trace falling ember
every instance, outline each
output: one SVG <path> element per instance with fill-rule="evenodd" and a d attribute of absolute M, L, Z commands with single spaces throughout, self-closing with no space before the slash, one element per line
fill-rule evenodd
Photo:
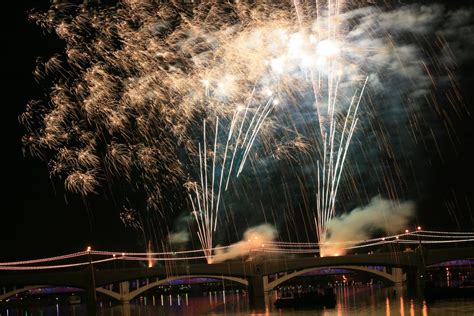
<path fill-rule="evenodd" d="M 139 214 L 137 210 L 126 208 L 124 205 L 123 209 L 124 209 L 120 214 L 120 218 L 124 225 L 124 226 L 142 230 L 143 229 Z"/>
<path fill-rule="evenodd" d="M 258 199 L 259 190 L 264 192 L 261 202 L 263 213 L 275 208 L 287 213 L 274 221 L 291 219 L 298 203 L 304 217 L 307 239 L 314 239 L 314 234 L 323 248 L 329 244 L 328 224 L 352 201 L 371 196 L 373 192 L 389 193 L 391 199 L 397 199 L 399 187 L 410 190 L 402 180 L 399 163 L 395 162 L 394 172 L 385 172 L 397 157 L 392 140 L 383 132 L 387 129 L 377 108 L 390 108 L 390 123 L 397 126 L 393 134 L 405 134 L 405 125 L 418 146 L 426 119 L 411 112 L 410 105 L 421 113 L 417 99 L 435 99 L 423 93 L 437 83 L 435 72 L 446 68 L 452 78 L 449 64 L 437 59 L 433 49 L 426 49 L 434 66 L 412 59 L 420 54 L 411 43 L 397 48 L 397 33 L 407 43 L 412 36 L 405 36 L 399 17 L 374 6 L 349 8 L 350 1 L 295 1 L 274 5 L 272 1 L 233 4 L 226 0 L 210 5 L 205 1 L 191 5 L 173 2 L 150 2 L 143 6 L 136 1 L 120 1 L 118 5 L 82 6 L 55 6 L 47 12 L 31 14 L 31 19 L 49 31 L 54 31 L 65 42 L 65 52 L 38 64 L 34 72 L 36 77 L 50 85 L 48 98 L 42 102 L 31 101 L 19 119 L 27 131 L 22 139 L 25 151 L 47 162 L 51 176 L 62 180 L 66 190 L 84 196 L 107 192 L 124 205 L 139 204 L 141 212 L 126 207 L 119 215 L 124 225 L 141 231 L 149 253 L 151 252 L 150 235 L 144 231 L 166 221 L 148 222 L 150 214 L 176 219 L 182 209 L 194 219 L 198 237 L 208 262 L 215 262 L 212 251 L 224 208 L 232 198 L 232 211 L 244 213 L 246 200 Z M 369 189 L 357 179 L 359 168 L 367 168 L 378 182 Z M 302 193 L 293 199 L 291 181 L 298 177 Z M 383 151 L 384 167 L 373 167 L 371 159 Z M 400 125 L 391 118 L 404 112 L 410 124 Z M 426 25 L 413 17 L 414 28 L 419 33 Z M 356 157 L 353 142 L 369 144 L 360 146 L 362 154 Z M 342 255 L 344 251 L 337 246 L 326 255 Z M 359 163 L 364 155 L 363 164 L 348 164 L 349 157 Z M 290 188 L 287 195 L 279 192 L 280 187 Z M 394 104 L 403 104 L 403 109 L 394 110 Z M 400 137 L 402 144 L 404 152 L 407 139 Z M 258 239 L 258 248 L 263 247 L 264 240 Z M 393 89 L 383 87 L 395 83 Z"/>
<path fill-rule="evenodd" d="M 233 23 L 225 20 L 213 21 L 222 24 L 222 31 L 216 31 L 195 15 L 173 29 L 165 30 L 169 21 L 154 22 L 141 28 L 143 33 L 132 31 L 128 23 L 117 23 L 126 19 L 149 21 L 146 16 L 161 16 L 152 5 L 143 10 L 126 1 L 118 16 L 112 15 L 112 23 L 107 11 L 99 11 L 103 19 L 94 16 L 93 21 L 107 21 L 120 27 L 116 32 L 107 33 L 108 25 L 96 25 L 92 34 L 98 36 L 93 46 L 87 46 L 88 39 L 69 36 L 71 26 L 50 21 L 60 36 L 70 41 L 67 54 L 80 71 L 73 86 L 58 87 L 52 95 L 54 110 L 44 116 L 45 129 L 41 139 L 53 151 L 70 155 L 50 158 L 67 174 L 66 187 L 72 191 L 87 194 L 95 191 L 102 178 L 118 177 L 131 183 L 133 174 L 141 174 L 149 208 L 158 208 L 164 186 L 175 187 L 183 174 L 183 167 L 176 156 L 176 144 L 183 144 L 191 157 L 199 156 L 199 180 L 187 187 L 192 206 L 192 213 L 198 225 L 198 236 L 209 259 L 223 192 L 227 191 L 233 177 L 238 177 L 251 156 L 251 151 L 274 109 L 293 102 L 295 95 L 311 90 L 318 119 L 317 126 L 323 147 L 318 161 L 316 227 L 318 241 L 324 241 L 327 221 L 334 215 L 337 193 L 349 145 L 357 123 L 357 113 L 367 79 L 363 82 L 361 91 L 350 100 L 343 127 L 335 121 L 340 108 L 347 107 L 341 99 L 340 83 L 348 78 L 343 71 L 347 66 L 342 49 L 349 49 L 338 29 L 341 4 L 335 0 L 315 9 L 319 13 L 312 17 L 296 1 L 293 6 L 299 20 L 296 25 L 289 10 L 261 6 L 277 14 L 275 19 L 255 10 L 254 15 L 241 15 L 241 28 L 237 31 L 227 28 Z M 208 148 L 205 122 L 203 126 L 203 143 L 196 147 L 188 128 L 200 111 L 204 111 L 204 121 L 215 122 L 214 143 Z M 72 117 L 77 133 L 86 136 L 81 142 L 59 140 L 57 136 L 70 133 L 63 122 Z M 116 34 L 124 37 L 116 41 L 124 44 L 115 47 L 101 46 Z M 156 41 L 144 30 L 154 30 L 158 35 L 173 34 Z M 171 19 L 179 19 L 181 13 L 170 10 Z M 295 143 L 293 151 L 306 150 Z M 72 97 L 72 91 L 88 91 Z M 126 80 L 122 80 L 115 74 L 124 74 Z M 76 114 L 75 106 L 85 109 Z M 122 91 L 116 91 L 119 81 Z M 361 79 L 352 82 L 359 86 Z M 38 14 L 39 21 L 46 18 Z M 57 65 L 56 58 L 50 65 Z M 102 59 L 111 65 L 103 65 Z M 100 152 L 104 147 L 106 154 Z"/>
<path fill-rule="evenodd" d="M 151 240 L 149 240 L 147 246 L 147 260 L 148 258 L 147 266 L 148 268 L 152 268 L 154 264 L 153 256 L 152 255 L 153 251 L 152 244 Z"/>

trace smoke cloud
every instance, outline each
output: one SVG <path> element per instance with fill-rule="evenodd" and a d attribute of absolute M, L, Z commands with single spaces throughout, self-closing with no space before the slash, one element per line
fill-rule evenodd
<path fill-rule="evenodd" d="M 372 233 L 379 231 L 383 231 L 389 234 L 393 234 L 405 229 L 406 226 L 414 215 L 415 211 L 415 204 L 411 201 L 402 202 L 389 200 L 377 196 L 372 199 L 369 204 L 364 207 L 360 207 L 355 209 L 349 213 L 333 218 L 328 224 L 328 236 L 325 242 L 326 244 L 321 247 L 321 256 L 330 256 L 341 255 L 346 252 L 343 248 L 354 244 L 341 243 L 344 242 L 362 240 L 370 238 Z"/>
<path fill-rule="evenodd" d="M 190 238 L 189 233 L 186 231 L 180 231 L 178 232 L 170 233 L 168 239 L 169 237 L 169 240 L 170 244 L 183 244 L 188 242 Z"/>
<path fill-rule="evenodd" d="M 277 230 L 271 225 L 267 224 L 263 224 L 258 226 L 252 227 L 248 229 L 244 232 L 243 238 L 244 239 L 236 243 L 230 245 L 229 248 L 218 250 L 215 251 L 215 255 L 212 259 L 212 263 L 216 263 L 221 262 L 239 257 L 250 255 L 252 251 L 259 250 L 263 248 L 269 244 L 267 243 L 274 241 L 277 235 Z"/>

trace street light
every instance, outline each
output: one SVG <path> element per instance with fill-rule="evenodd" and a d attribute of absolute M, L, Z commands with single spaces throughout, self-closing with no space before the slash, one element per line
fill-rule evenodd
<path fill-rule="evenodd" d="M 95 280 L 95 276 L 92 259 L 91 252 L 92 248 L 89 245 L 86 249 L 88 253 L 90 267 L 91 273 L 91 278 L 92 286 L 91 290 L 92 292 L 92 296 L 93 302 L 90 302 L 91 307 L 92 309 L 92 305 L 95 311 L 96 297 L 96 291 Z"/>
<path fill-rule="evenodd" d="M 420 252 L 421 259 L 423 263 L 423 266 L 426 267 L 426 264 L 423 249 L 423 244 L 419 234 L 415 234 L 417 235 L 418 243 L 418 248 Z M 417 232 L 421 232 L 422 228 L 421 226 L 417 226 L 416 229 Z"/>

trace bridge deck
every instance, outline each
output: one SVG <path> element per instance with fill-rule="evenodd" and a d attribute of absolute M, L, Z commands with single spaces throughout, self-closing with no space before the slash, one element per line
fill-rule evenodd
<path fill-rule="evenodd" d="M 334 257 L 281 257 L 266 259 L 257 257 L 253 260 L 246 260 L 226 262 L 214 264 L 192 264 L 188 263 L 176 264 L 167 267 L 139 268 L 119 268 L 115 269 L 95 267 L 94 272 L 95 285 L 100 286 L 130 280 L 158 277 L 163 278 L 170 276 L 205 275 L 222 275 L 243 278 L 248 278 L 273 274 L 283 272 L 300 270 L 315 267 L 356 266 L 367 266 L 372 265 L 398 267 L 408 269 L 428 266 L 434 264 L 455 259 L 465 259 L 474 258 L 474 247 L 464 248 L 436 249 L 408 252 L 395 252 L 353 255 Z M 6 286 L 14 285 L 19 286 L 43 284 L 84 288 L 90 287 L 91 277 L 91 270 L 87 268 L 78 270 L 67 270 L 15 272 L 7 271 L 0 272 L 0 286 Z"/>

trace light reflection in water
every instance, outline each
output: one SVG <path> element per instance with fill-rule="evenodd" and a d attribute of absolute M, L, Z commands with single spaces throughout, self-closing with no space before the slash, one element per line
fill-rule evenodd
<path fill-rule="evenodd" d="M 410 301 L 410 316 L 415 316 L 415 310 L 414 301 L 412 298 Z"/>
<path fill-rule="evenodd" d="M 425 300 L 423 300 L 422 307 L 422 316 L 428 316 L 428 308 Z"/>
<path fill-rule="evenodd" d="M 430 311 L 430 304 L 425 301 L 420 302 L 415 299 L 407 299 L 402 288 L 381 288 L 377 286 L 342 286 L 335 289 L 337 296 L 337 306 L 333 309 L 305 310 L 278 310 L 272 304 L 278 296 L 276 290 L 266 297 L 265 306 L 261 311 L 253 310 L 248 303 L 248 298 L 243 292 L 231 291 L 209 291 L 206 295 L 190 296 L 185 293 L 169 295 L 158 294 L 160 298 L 161 304 L 156 304 L 156 295 L 143 296 L 128 304 L 111 306 L 107 301 L 98 308 L 98 316 L 122 316 L 155 315 L 176 316 L 209 314 L 214 315 L 257 315 L 261 316 L 286 315 L 296 315 L 300 316 L 313 315 L 335 316 L 356 315 L 378 315 L 395 316 L 408 314 L 425 316 L 432 315 L 456 315 L 460 314 L 471 315 L 474 310 L 474 302 L 465 300 L 443 301 L 436 302 L 436 308 Z M 0 309 L 0 315 L 16 316 L 33 315 L 85 315 L 86 305 L 54 305 L 50 306 L 36 307 L 18 309 Z"/>

